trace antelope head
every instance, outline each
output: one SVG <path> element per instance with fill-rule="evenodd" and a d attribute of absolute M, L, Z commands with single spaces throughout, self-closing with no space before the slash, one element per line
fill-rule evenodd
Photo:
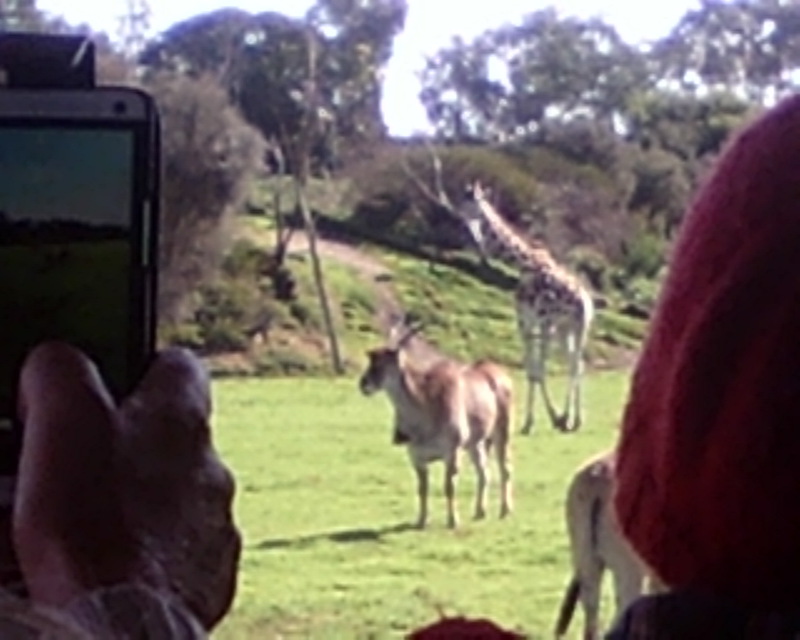
<path fill-rule="evenodd" d="M 400 324 L 396 324 L 391 328 L 387 345 L 367 351 L 367 367 L 359 381 L 359 388 L 364 395 L 371 395 L 383 389 L 392 380 L 398 378 L 402 370 L 403 351 L 408 345 L 411 339 L 424 328 L 424 324 L 420 322 L 410 323 L 407 317 Z"/>

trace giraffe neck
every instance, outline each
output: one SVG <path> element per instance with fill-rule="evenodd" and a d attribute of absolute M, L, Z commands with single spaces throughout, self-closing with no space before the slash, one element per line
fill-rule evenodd
<path fill-rule="evenodd" d="M 488 253 L 500 259 L 508 259 L 521 269 L 534 270 L 539 270 L 553 265 L 555 261 L 552 255 L 546 247 L 540 243 L 532 243 L 516 230 L 487 202 L 482 202 L 482 208 Z"/>

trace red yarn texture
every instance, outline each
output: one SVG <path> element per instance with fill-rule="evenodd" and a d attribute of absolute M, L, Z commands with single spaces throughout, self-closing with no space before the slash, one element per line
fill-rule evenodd
<path fill-rule="evenodd" d="M 634 376 L 623 422 L 617 467 L 618 486 L 615 501 L 623 530 L 642 556 L 669 586 L 708 590 L 754 607 L 775 608 L 800 602 L 800 96 L 788 99 L 750 125 L 728 146 L 688 213 L 675 246 L 666 283 Z"/>
<path fill-rule="evenodd" d="M 504 630 L 489 620 L 481 619 L 471 620 L 461 617 L 452 617 L 442 619 L 424 628 L 417 630 L 408 636 L 408 640 L 524 640 L 525 636 L 512 632 Z"/>

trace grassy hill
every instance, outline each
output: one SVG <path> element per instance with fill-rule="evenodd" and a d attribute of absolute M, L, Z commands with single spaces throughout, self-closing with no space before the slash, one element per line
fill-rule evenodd
<path fill-rule="evenodd" d="M 521 360 L 521 345 L 517 334 L 511 291 L 488 283 L 457 266 L 433 263 L 371 241 L 321 238 L 320 253 L 343 358 L 348 372 L 361 367 L 363 350 L 384 340 L 381 319 L 397 308 L 417 314 L 426 324 L 425 337 L 431 344 L 450 355 L 463 358 L 490 357 L 517 368 Z M 239 216 L 232 246 L 219 279 L 204 289 L 204 329 L 190 323 L 180 331 L 180 340 L 197 347 L 202 341 L 198 334 L 222 336 L 221 347 L 208 351 L 207 360 L 216 375 L 325 375 L 331 371 L 328 340 L 323 330 L 322 314 L 313 281 L 305 236 L 297 231 L 286 262 L 296 281 L 296 300 L 281 303 L 273 298 L 270 289 L 248 261 L 247 255 L 269 253 L 275 240 L 271 220 L 263 216 Z M 599 309 L 587 355 L 590 368 L 628 366 L 645 330 L 645 321 L 607 309 Z M 459 256 L 458 261 L 468 265 L 473 256 Z M 514 272 L 501 267 L 509 276 Z"/>

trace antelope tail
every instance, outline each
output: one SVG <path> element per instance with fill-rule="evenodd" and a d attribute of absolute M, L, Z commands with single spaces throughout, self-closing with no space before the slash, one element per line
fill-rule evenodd
<path fill-rule="evenodd" d="M 560 609 L 555 631 L 556 640 L 561 640 L 567 632 L 577 604 L 580 592 L 580 579 L 575 575 L 571 580 L 566 590 Z"/>

